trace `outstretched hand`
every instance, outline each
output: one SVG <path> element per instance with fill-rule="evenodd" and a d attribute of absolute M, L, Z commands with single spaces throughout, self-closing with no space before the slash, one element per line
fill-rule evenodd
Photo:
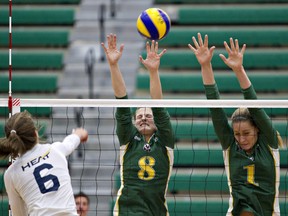
<path fill-rule="evenodd" d="M 198 38 L 198 43 L 194 36 L 192 38 L 193 44 L 194 42 L 194 47 L 190 44 L 188 44 L 188 46 L 194 53 L 200 65 L 203 65 L 210 64 L 212 59 L 215 46 L 212 46 L 209 50 L 208 43 L 208 35 L 205 35 L 204 40 L 204 44 L 200 33 L 197 34 Z"/>
<path fill-rule="evenodd" d="M 146 59 L 142 59 L 144 58 L 140 55 L 139 57 L 139 61 L 145 66 L 148 71 L 153 72 L 157 72 L 159 68 L 160 64 L 160 58 L 166 53 L 166 49 L 162 50 L 158 55 L 158 42 L 156 42 L 153 40 L 152 39 L 151 46 L 150 45 L 148 41 L 146 43 L 146 49 L 147 55 Z"/>
<path fill-rule="evenodd" d="M 226 50 L 228 53 L 228 58 L 227 58 L 222 54 L 219 55 L 220 57 L 228 67 L 229 67 L 234 71 L 236 72 L 241 70 L 243 63 L 243 58 L 246 47 L 246 44 L 244 44 L 240 52 L 239 49 L 239 44 L 237 39 L 235 39 L 235 44 L 232 38 L 230 38 L 230 48 L 226 41 L 224 41 L 224 45 Z"/>
<path fill-rule="evenodd" d="M 102 41 L 101 45 L 103 48 L 106 55 L 106 57 L 110 65 L 117 64 L 122 55 L 124 47 L 124 44 L 121 44 L 119 50 L 117 48 L 117 37 L 116 35 L 111 33 L 112 34 L 107 35 L 107 40 L 108 46 L 106 47 Z"/>
<path fill-rule="evenodd" d="M 75 128 L 77 129 L 73 129 L 72 133 L 78 135 L 80 139 L 81 142 L 86 142 L 88 139 L 88 133 L 86 129 L 82 128 Z"/>

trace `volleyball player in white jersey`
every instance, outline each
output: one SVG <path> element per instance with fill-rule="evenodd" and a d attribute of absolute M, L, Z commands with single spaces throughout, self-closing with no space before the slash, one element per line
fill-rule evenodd
<path fill-rule="evenodd" d="M 88 138 L 88 134 L 86 130 L 82 128 L 77 128 L 61 142 L 56 142 L 52 144 L 39 144 L 37 129 L 31 116 L 26 110 L 11 116 L 5 125 L 5 133 L 6 137 L 0 140 L 0 156 L 5 157 L 11 157 L 16 160 L 10 165 L 4 174 L 4 179 L 9 201 L 13 216 L 28 216 L 77 216 L 76 206 L 72 189 L 71 180 L 66 157 L 74 151 L 81 142 L 85 142 Z"/>

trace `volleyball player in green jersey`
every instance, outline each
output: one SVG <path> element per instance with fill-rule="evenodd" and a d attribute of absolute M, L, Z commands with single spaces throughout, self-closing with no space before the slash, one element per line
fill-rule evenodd
<path fill-rule="evenodd" d="M 253 215 L 256 216 L 276 216 L 280 215 L 279 201 L 280 163 L 278 146 L 283 145 L 282 140 L 278 132 L 274 128 L 270 119 L 263 109 L 259 108 L 238 108 L 233 114 L 231 118 L 232 122 L 230 127 L 227 118 L 222 108 L 211 108 L 210 110 L 215 131 L 222 146 L 224 161 L 230 192 L 229 207 L 226 215 L 241 216 Z M 200 32 L 198 35 L 198 42 L 193 36 L 194 47 L 189 44 L 190 49 L 195 53 L 197 59 L 201 66 L 201 71 L 207 99 L 219 99 L 219 92 L 214 77 L 211 61 L 215 47 L 208 48 L 208 37 L 206 34 L 203 42 Z M 224 45 L 228 54 L 228 59 L 221 53 L 220 57 L 228 67 L 232 69 L 238 80 L 245 99 L 257 99 L 254 89 L 243 67 L 243 56 L 246 48 L 245 44 L 240 51 L 237 38 L 234 42 L 230 37 L 230 46 L 224 41 Z"/>
<path fill-rule="evenodd" d="M 115 215 L 144 216 L 160 216 L 169 215 L 166 203 L 166 193 L 173 164 L 174 134 L 172 128 L 168 112 L 163 108 L 147 108 L 143 107 L 136 110 L 133 123 L 132 119 L 133 117 L 130 108 L 117 108 L 116 114 L 117 126 L 116 132 L 120 143 L 120 160 L 121 186 L 119 190 L 113 213 Z M 117 40 L 116 35 L 111 34 L 107 36 L 108 47 L 102 43 L 110 68 L 112 84 L 116 99 L 127 99 L 125 83 L 119 68 L 118 62 L 122 55 L 124 46 L 122 43 L 119 50 L 117 48 Z M 158 54 L 158 43 L 152 40 L 151 45 L 147 42 L 146 46 L 147 56 L 146 60 L 139 56 L 140 62 L 146 67 L 149 72 L 150 78 L 150 94 L 152 99 L 162 99 L 162 89 L 158 71 L 161 57 L 166 51 L 165 49 Z"/>

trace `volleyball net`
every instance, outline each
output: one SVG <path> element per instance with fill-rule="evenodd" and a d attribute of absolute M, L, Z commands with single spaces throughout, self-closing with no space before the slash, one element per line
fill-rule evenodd
<path fill-rule="evenodd" d="M 115 112 L 117 107 L 166 107 L 169 112 L 176 139 L 174 154 L 174 165 L 167 192 L 167 200 L 170 216 L 199 215 L 223 216 L 227 212 L 229 194 L 221 147 L 215 134 L 213 127 L 209 110 L 210 107 L 220 107 L 224 108 L 229 118 L 237 107 L 260 107 L 265 109 L 275 127 L 279 131 L 284 142 L 284 146 L 280 151 L 281 162 L 280 191 L 279 195 L 281 215 L 288 215 L 288 157 L 286 148 L 288 133 L 288 100 L 151 100 L 119 100 L 109 99 L 105 100 L 91 99 L 22 99 L 11 108 L 16 112 L 27 110 L 33 115 L 36 122 L 41 128 L 40 133 L 44 142 L 49 143 L 60 141 L 76 127 L 84 127 L 88 130 L 89 136 L 87 143 L 78 147 L 68 158 L 70 172 L 74 193 L 83 192 L 90 196 L 90 208 L 89 215 L 99 215 L 108 216 L 112 215 L 112 209 L 116 199 L 117 190 L 120 186 L 119 163 L 119 143 L 116 134 L 116 127 Z M 7 161 L 1 160 L 1 196 L 0 215 L 8 215 L 8 199 L 3 181 L 3 174 L 7 166 Z M 8 118 L 7 99 L 0 99 L 1 127 L 1 136 L 4 137 L 4 125 Z"/>

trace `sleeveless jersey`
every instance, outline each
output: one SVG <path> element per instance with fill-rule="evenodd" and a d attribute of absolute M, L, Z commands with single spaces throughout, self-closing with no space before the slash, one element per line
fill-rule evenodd
<path fill-rule="evenodd" d="M 153 135 L 147 144 L 142 136 L 133 125 L 131 112 L 129 108 L 118 108 L 116 113 L 117 123 L 117 133 L 120 144 L 120 166 L 121 186 L 118 192 L 117 200 L 114 209 L 114 215 L 153 216 L 160 216 L 169 215 L 166 203 L 166 192 L 173 164 L 174 135 L 170 121 L 170 117 L 167 111 L 162 108 L 153 108 L 154 121 L 158 129 Z M 144 150 L 144 145 L 146 144 L 148 149 Z"/>
<path fill-rule="evenodd" d="M 232 128 L 229 124 L 223 109 L 219 108 L 210 108 L 211 112 L 214 128 L 223 149 L 224 162 L 230 191 L 229 208 L 227 214 L 237 216 L 244 210 L 251 212 L 256 216 L 280 216 L 280 210 L 278 197 L 279 195 L 280 169 L 280 161 L 278 145 L 277 133 L 273 126 L 271 121 L 263 109 L 257 108 L 248 108 L 251 115 L 255 123 L 259 130 L 258 139 L 253 148 L 253 153 L 249 156 L 239 147 L 235 139 Z M 216 83 L 215 85 L 205 85 L 206 95 L 208 99 L 219 99 L 219 93 Z M 253 86 L 251 85 L 248 89 L 242 90 L 245 99 L 257 99 Z"/>

